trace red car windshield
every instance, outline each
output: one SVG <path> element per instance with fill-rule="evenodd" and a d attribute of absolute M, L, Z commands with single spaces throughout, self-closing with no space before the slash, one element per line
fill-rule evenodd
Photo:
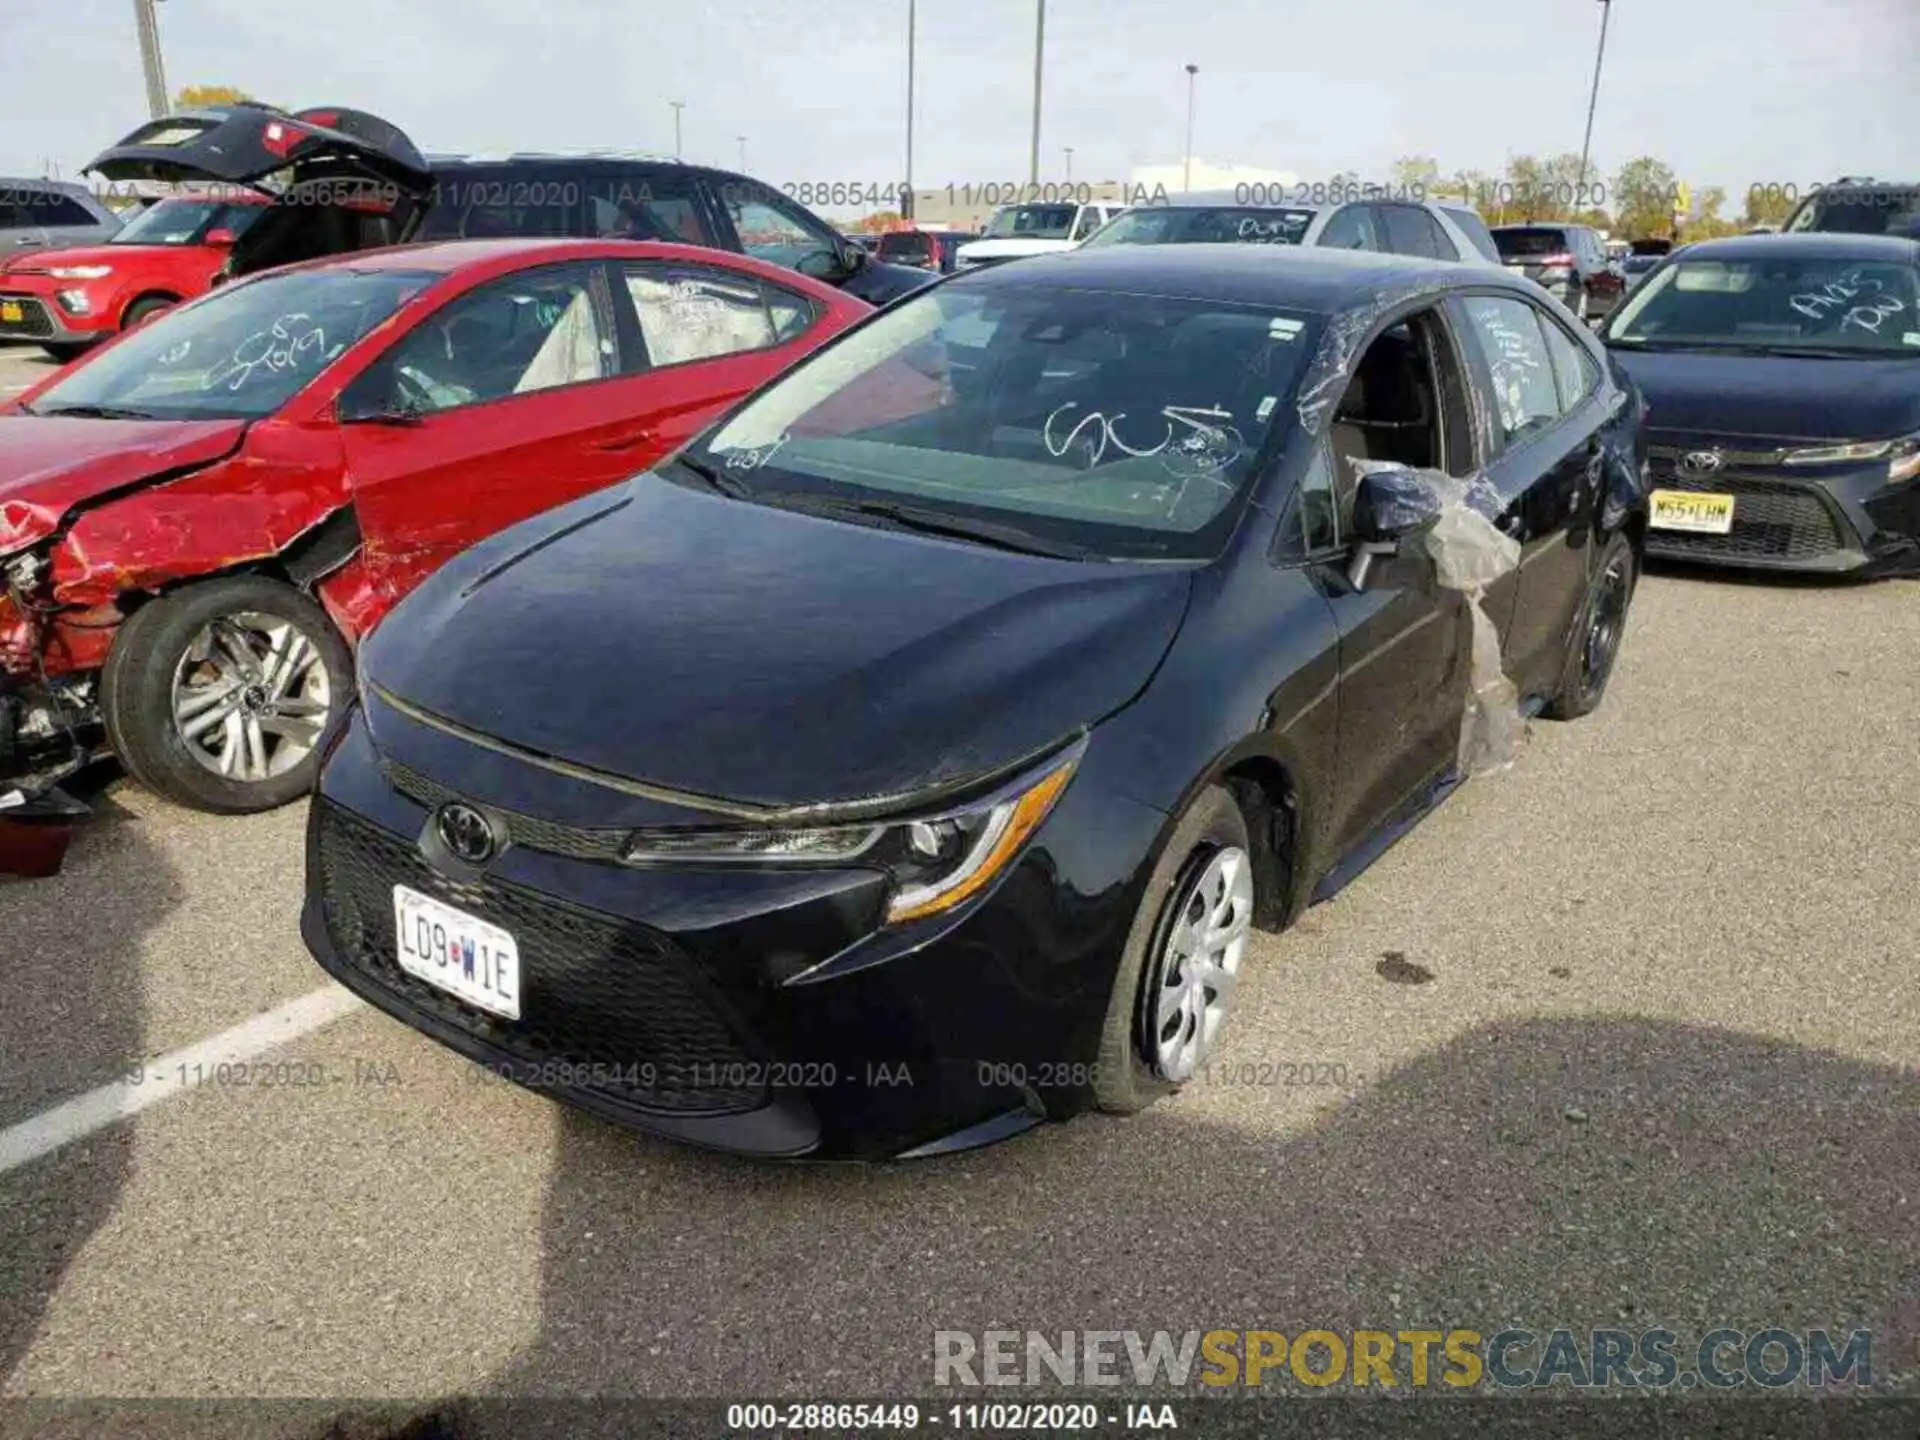
<path fill-rule="evenodd" d="M 263 205 L 231 204 L 208 200 L 170 199 L 158 203 L 130 220 L 112 239 L 112 244 L 180 246 L 200 244 L 213 229 L 225 228 L 237 236 L 250 226 L 267 207 Z"/>
<path fill-rule="evenodd" d="M 331 269 L 273 274 L 215 291 L 204 299 L 158 318 L 76 369 L 33 402 L 30 414 L 169 419 L 261 418 L 279 409 L 355 342 L 439 276 L 434 273 Z"/>

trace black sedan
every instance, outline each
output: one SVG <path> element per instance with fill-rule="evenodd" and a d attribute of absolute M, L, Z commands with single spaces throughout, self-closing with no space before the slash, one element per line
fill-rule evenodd
<path fill-rule="evenodd" d="M 1672 256 L 1640 286 L 1603 330 L 1604 343 L 1637 382 L 1647 398 L 1652 484 L 1649 552 L 1663 557 L 1738 566 L 1872 575 L 1920 571 L 1920 241 L 1838 233 L 1746 236 L 1692 244 Z"/>
<path fill-rule="evenodd" d="M 1579 716 L 1599 703 L 1619 647 L 1644 535 L 1638 399 L 1598 346 L 1533 287 L 1496 272 L 1390 256 L 1180 245 L 1061 255 L 960 276 L 899 302 L 773 382 L 657 470 L 482 542 L 427 581 L 362 647 L 362 705 L 332 747 L 311 813 L 304 937 L 325 968 L 374 1004 L 505 1076 L 647 1130 L 761 1156 L 882 1157 L 963 1148 L 1093 1106 L 1131 1112 L 1205 1074 L 1256 929 L 1278 930 L 1350 881 L 1472 771 L 1505 762 L 1524 715 Z"/>

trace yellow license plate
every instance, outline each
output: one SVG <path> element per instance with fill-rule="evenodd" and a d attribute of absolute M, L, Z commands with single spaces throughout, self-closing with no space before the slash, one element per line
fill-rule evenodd
<path fill-rule="evenodd" d="M 1650 493 L 1650 528 L 1712 534 L 1728 534 L 1732 527 L 1735 504 L 1734 495 L 1656 489 Z"/>
<path fill-rule="evenodd" d="M 0 302 L 0 321 L 9 322 L 21 322 L 25 319 L 23 306 L 16 302 Z"/>

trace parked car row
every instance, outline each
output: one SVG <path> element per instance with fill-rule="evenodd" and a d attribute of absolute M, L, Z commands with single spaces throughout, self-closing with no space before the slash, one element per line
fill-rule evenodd
<path fill-rule="evenodd" d="M 933 272 L 884 262 L 745 177 L 638 158 L 424 159 L 394 127 L 358 112 L 231 108 L 149 125 L 97 161 L 104 174 L 269 186 L 207 292 L 143 322 L 0 410 L 0 778 L 15 814 L 104 747 L 163 794 L 210 811 L 258 810 L 312 792 L 302 936 L 324 968 L 371 1003 L 499 1073 L 642 1129 L 753 1155 L 867 1158 L 966 1148 L 1093 1107 L 1127 1114 L 1203 1075 L 1236 995 L 1253 929 L 1282 929 L 1361 873 L 1535 715 L 1573 720 L 1602 703 L 1648 554 L 1882 572 L 1920 549 L 1920 243 L 1881 236 L 1767 236 L 1678 249 L 1593 332 L 1587 242 L 1571 228 L 1512 250 L 1454 206 L 1157 204 L 1016 242 L 1066 250 Z"/>

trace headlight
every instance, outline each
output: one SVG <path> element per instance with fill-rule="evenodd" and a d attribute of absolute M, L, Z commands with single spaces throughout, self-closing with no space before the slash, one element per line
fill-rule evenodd
<path fill-rule="evenodd" d="M 1889 482 L 1898 482 L 1920 475 L 1920 436 L 1899 440 L 1860 442 L 1798 448 L 1788 452 L 1781 458 L 1784 465 L 1804 465 L 1860 462 L 1886 458 L 1889 463 Z"/>
<path fill-rule="evenodd" d="M 88 315 L 91 311 L 91 301 L 84 290 L 59 290 L 56 298 L 60 304 L 68 313 L 76 315 Z"/>
<path fill-rule="evenodd" d="M 46 272 L 53 278 L 64 280 L 91 280 L 105 278 L 113 273 L 112 267 L 105 265 L 81 265 L 83 266 L 53 267 Z"/>
<path fill-rule="evenodd" d="M 1001 873 L 1054 807 L 1078 765 L 1078 747 L 995 794 L 959 807 L 904 820 L 841 826 L 638 830 L 630 839 L 624 857 L 631 864 L 833 864 L 856 860 L 889 873 L 896 883 L 886 917 L 889 924 L 918 919 L 953 908 L 979 892 Z"/>

